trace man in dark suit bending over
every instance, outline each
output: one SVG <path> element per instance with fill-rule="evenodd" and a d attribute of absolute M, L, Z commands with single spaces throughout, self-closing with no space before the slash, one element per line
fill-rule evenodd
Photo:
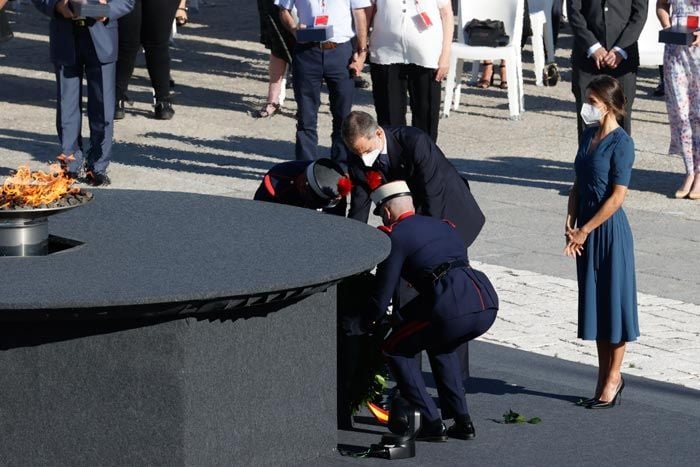
<path fill-rule="evenodd" d="M 626 114 L 621 124 L 627 133 L 631 135 L 631 112 L 636 89 L 636 76 L 639 65 L 639 55 L 637 42 L 647 18 L 648 0 L 567 0 L 567 11 L 569 22 L 574 34 L 574 43 L 572 51 L 572 90 L 575 96 L 578 114 L 585 99 L 585 90 L 592 79 L 598 75 L 605 74 L 616 78 L 622 86 L 626 97 Z M 579 114 L 577 118 L 579 140 L 584 128 L 584 124 Z"/>
<path fill-rule="evenodd" d="M 485 222 L 484 216 L 470 191 L 468 183 L 457 171 L 426 132 L 409 126 L 389 127 L 379 127 L 375 119 L 365 112 L 352 111 L 344 121 L 341 132 L 345 143 L 352 153 L 348 159 L 348 171 L 352 182 L 351 201 L 348 217 L 367 223 L 371 206 L 370 193 L 380 185 L 397 180 L 405 180 L 412 194 L 417 214 L 450 221 L 467 248 L 474 242 Z M 415 290 L 402 283 L 394 297 L 393 307 L 400 308 L 417 296 Z M 468 375 L 468 357 L 466 343 L 458 351 L 462 365 L 462 375 L 465 380 Z"/>

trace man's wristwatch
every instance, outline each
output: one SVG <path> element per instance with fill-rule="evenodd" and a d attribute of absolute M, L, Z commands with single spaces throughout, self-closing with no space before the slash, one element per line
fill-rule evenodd
<path fill-rule="evenodd" d="M 359 48 L 355 51 L 359 54 L 362 53 L 364 53 L 368 52 L 368 48 L 366 47 L 364 48 Z"/>

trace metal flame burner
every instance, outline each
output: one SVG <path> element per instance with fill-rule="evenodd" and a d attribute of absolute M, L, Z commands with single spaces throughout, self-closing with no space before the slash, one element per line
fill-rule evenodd
<path fill-rule="evenodd" d="M 22 209 L 0 209 L 0 256 L 43 256 L 48 254 L 49 244 L 48 217 L 83 205 L 92 199 L 92 193 L 82 192 L 78 195 L 72 194 L 64 206 Z"/>

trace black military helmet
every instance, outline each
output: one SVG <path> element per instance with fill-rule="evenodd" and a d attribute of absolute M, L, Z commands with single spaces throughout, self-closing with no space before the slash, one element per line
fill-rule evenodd
<path fill-rule="evenodd" d="M 314 207 L 321 208 L 331 208 L 337 205 L 339 201 L 350 193 L 352 186 L 350 180 L 340 165 L 330 159 L 322 158 L 317 160 L 308 166 L 305 172 L 306 184 L 308 187 L 306 194 L 308 200 Z"/>

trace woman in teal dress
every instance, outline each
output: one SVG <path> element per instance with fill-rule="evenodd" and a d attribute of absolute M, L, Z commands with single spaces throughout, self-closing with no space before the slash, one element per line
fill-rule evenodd
<path fill-rule="evenodd" d="M 629 185 L 635 153 L 632 139 L 617 122 L 623 116 L 625 100 L 621 86 L 615 79 L 608 76 L 599 76 L 589 84 L 586 95 L 587 101 L 581 111 L 581 117 L 590 127 L 582 135 L 575 163 L 576 178 L 569 197 L 565 231 L 567 242 L 565 253 L 569 256 L 576 257 L 579 292 L 578 337 L 587 340 L 596 340 L 599 366 L 595 396 L 582 402 L 587 408 L 610 408 L 619 402 L 624 383 L 621 372 L 626 342 L 634 341 L 639 335 L 633 243 L 632 233 L 625 213 L 621 208 Z"/>

